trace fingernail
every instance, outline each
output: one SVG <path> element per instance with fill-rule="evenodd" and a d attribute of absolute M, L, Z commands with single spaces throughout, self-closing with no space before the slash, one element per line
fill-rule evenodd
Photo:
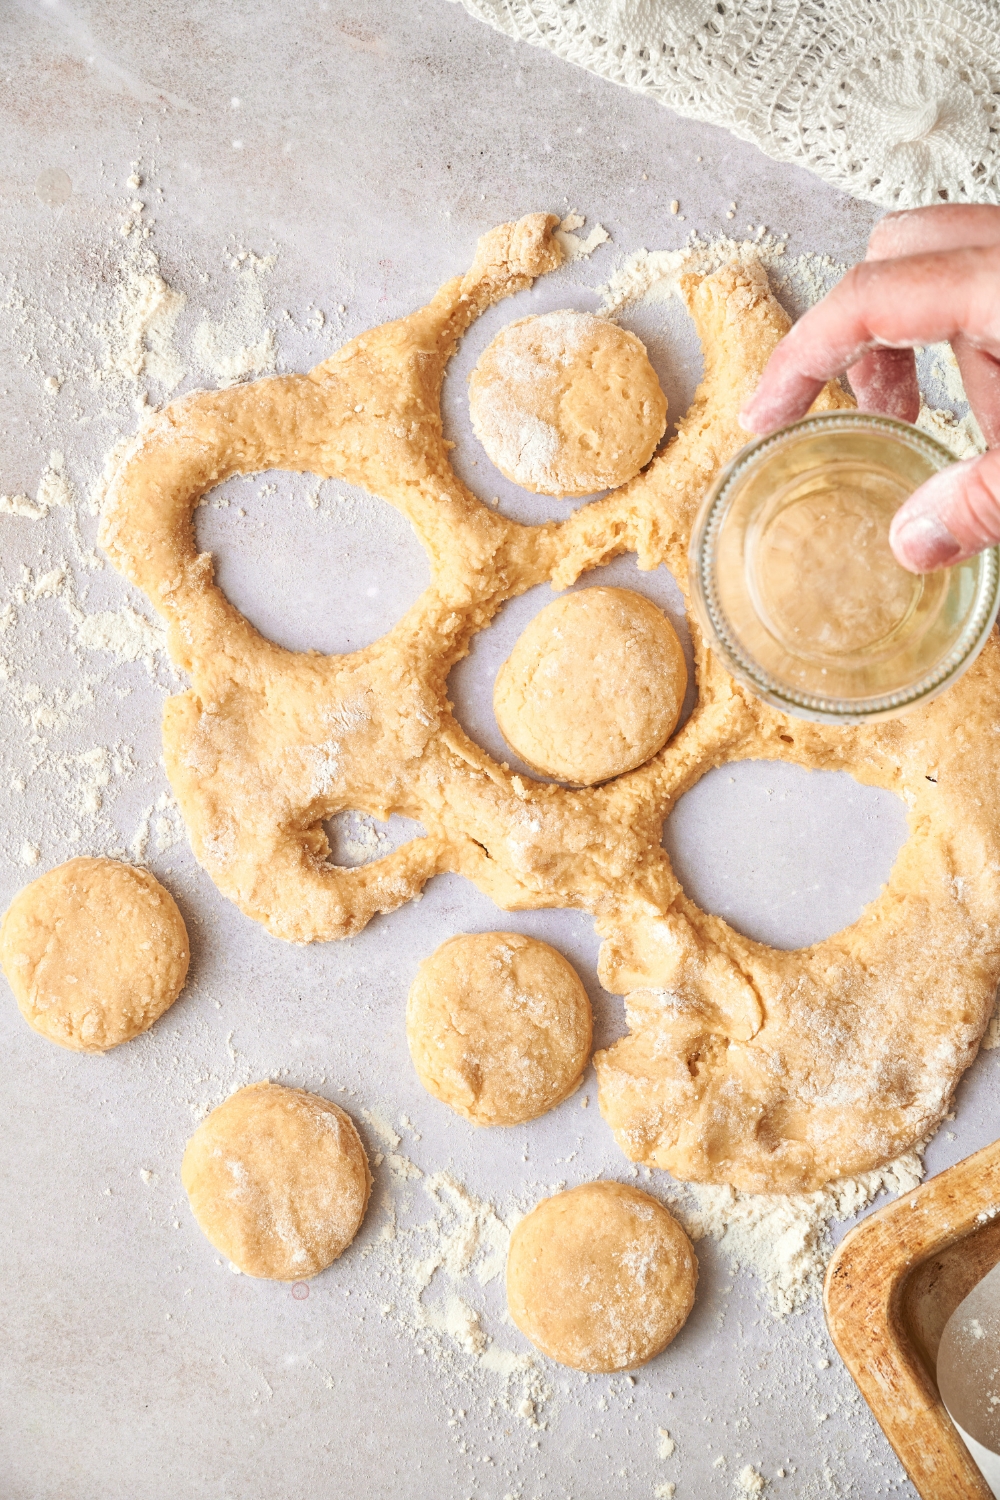
<path fill-rule="evenodd" d="M 930 513 L 909 516 L 901 515 L 895 520 L 890 530 L 890 543 L 897 560 L 908 570 L 918 573 L 930 572 L 955 560 L 962 551 L 961 545 L 937 515 Z"/>

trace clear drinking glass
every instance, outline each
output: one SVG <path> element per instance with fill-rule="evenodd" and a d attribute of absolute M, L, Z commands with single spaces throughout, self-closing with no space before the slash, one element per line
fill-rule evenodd
<path fill-rule="evenodd" d="M 744 448 L 717 477 L 696 517 L 689 549 L 693 605 L 710 644 L 730 671 L 759 697 L 787 713 L 826 722 L 855 723 L 895 716 L 936 696 L 957 679 L 981 650 L 1000 608 L 1000 550 L 993 548 L 953 567 L 925 575 L 913 575 L 897 565 L 887 541 L 893 513 L 923 481 L 955 460 L 945 447 L 916 428 L 890 418 L 848 411 L 812 415 Z"/>

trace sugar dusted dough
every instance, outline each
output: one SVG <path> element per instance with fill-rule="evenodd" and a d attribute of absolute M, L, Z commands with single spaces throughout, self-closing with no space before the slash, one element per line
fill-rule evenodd
<path fill-rule="evenodd" d="M 52 869 L 18 892 L 0 926 L 0 963 L 26 1020 L 38 1033 L 72 1050 L 95 1052 L 106 1051 L 146 1031 L 178 997 L 184 985 L 190 960 L 186 926 L 173 898 L 147 870 L 110 859 L 80 857 Z"/>
<path fill-rule="evenodd" d="M 258 1278 L 295 1281 L 316 1275 L 338 1258 L 353 1240 L 363 1220 L 372 1184 L 366 1154 L 353 1122 L 336 1104 L 312 1093 L 264 1081 L 238 1090 L 204 1120 L 186 1145 L 180 1176 L 198 1224 L 210 1242 L 242 1272 Z"/>
<path fill-rule="evenodd" d="M 789 323 L 759 267 L 737 263 L 680 285 L 703 347 L 704 378 L 675 436 L 639 477 L 560 521 L 525 527 L 484 506 L 452 473 L 440 415 L 440 383 L 459 336 L 487 306 L 560 263 L 551 216 L 535 215 L 485 234 L 470 272 L 447 283 L 424 309 L 355 338 L 312 372 L 183 397 L 152 418 L 110 485 L 103 515 L 102 545 L 164 618 L 172 657 L 192 684 L 164 707 L 164 760 L 197 857 L 224 893 L 277 936 L 296 943 L 344 937 L 414 896 L 435 872 L 460 872 L 504 909 L 573 906 L 591 911 L 603 940 L 598 973 L 605 988 L 624 995 L 631 1034 L 597 1056 L 601 1108 L 627 1156 L 687 1179 L 759 1191 L 804 1191 L 895 1159 L 937 1126 L 990 1018 L 1000 972 L 1000 653 L 995 632 L 970 670 L 939 699 L 895 721 L 849 728 L 791 720 L 752 697 L 711 657 L 692 622 L 699 701 L 686 725 L 647 764 L 597 789 L 569 790 L 509 774 L 463 732 L 447 701 L 447 674 L 506 601 L 547 580 L 560 590 L 618 554 L 634 552 L 645 570 L 666 564 L 685 588 L 690 521 L 707 485 L 746 440 L 736 414 Z M 905 799 L 911 831 L 883 890 L 853 925 L 804 951 L 776 951 L 741 935 L 685 897 L 660 841 L 669 809 L 713 765 L 765 758 L 849 773 Z M 214 585 L 211 556 L 197 553 L 191 516 L 202 494 L 231 475 L 274 467 L 343 478 L 381 496 L 409 518 L 430 559 L 431 585 L 383 639 L 350 655 L 296 654 L 266 641 Z M 428 834 L 359 869 L 331 868 L 323 820 L 348 809 L 420 819 Z M 817 400 L 821 410 L 850 404 L 837 384 Z"/>
<path fill-rule="evenodd" d="M 656 605 L 631 589 L 595 587 L 568 594 L 547 605 L 528 625 L 494 680 L 494 716 L 507 744 L 534 770 L 573 784 L 591 786 L 637 768 L 659 750 L 677 725 L 687 686 L 687 671 L 682 648 L 671 623 Z"/>
<path fill-rule="evenodd" d="M 680 1331 L 693 1305 L 699 1269 L 690 1241 L 682 1227 L 656 1199 L 637 1189 L 610 1180 L 585 1183 L 541 1202 L 514 1228 L 509 1247 L 506 1275 L 508 1309 L 515 1324 L 545 1354 L 571 1368 L 599 1374 L 640 1367 L 662 1351 Z"/>
<path fill-rule="evenodd" d="M 667 402 L 641 340 L 607 319 L 577 311 L 559 311 L 526 318 L 507 325 L 483 351 L 469 380 L 470 412 L 473 429 L 491 459 L 506 477 L 531 492 L 575 498 L 617 486 L 632 478 L 649 461 L 665 430 Z"/>
<path fill-rule="evenodd" d="M 532 1120 L 552 1108 L 576 1089 L 589 1059 L 592 1037 L 590 1001 L 578 975 L 566 959 L 548 944 L 516 933 L 461 934 L 443 943 L 420 967 L 408 996 L 406 1024 L 410 1053 L 421 1082 L 429 1092 L 477 1125 L 512 1125 Z"/>

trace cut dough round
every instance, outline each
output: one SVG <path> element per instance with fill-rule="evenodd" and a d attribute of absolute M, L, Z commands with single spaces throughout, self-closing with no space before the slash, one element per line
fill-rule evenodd
<path fill-rule="evenodd" d="M 421 964 L 408 996 L 406 1025 L 410 1052 L 420 1081 L 429 1092 L 477 1125 L 512 1125 L 534 1119 L 562 1101 L 578 1086 L 589 1057 L 592 1038 L 592 1018 L 588 996 L 574 968 L 546 943 L 516 933 L 493 932 L 452 937 Z"/>
<path fill-rule="evenodd" d="M 678 636 L 666 616 L 644 596 L 624 588 L 595 587 L 562 596 L 544 608 L 525 629 L 494 681 L 495 719 L 507 743 L 531 768 L 572 784 L 588 786 L 611 779 L 643 764 L 664 745 L 676 726 L 687 687 L 687 669 Z"/>
<path fill-rule="evenodd" d="M 6 913 L 0 932 L 0 963 L 25 1018 L 35 1030 L 68 1049 L 96 1052 L 107 1050 L 146 1031 L 176 999 L 184 985 L 190 960 L 186 925 L 172 897 L 148 871 L 115 860 L 80 857 L 51 870 L 20 891 Z"/>
<path fill-rule="evenodd" d="M 637 474 L 651 458 L 666 426 L 667 402 L 641 340 L 614 323 L 588 313 L 561 311 L 527 318 L 506 326 L 482 353 L 469 381 L 471 425 L 488 455 L 506 477 L 531 492 L 572 498 L 619 486 Z"/>
<path fill-rule="evenodd" d="M 572 1368 L 600 1374 L 638 1367 L 660 1353 L 680 1331 L 693 1305 L 698 1273 L 697 1262 L 688 1235 L 666 1209 L 648 1194 L 610 1180 L 585 1184 L 540 1202 L 514 1229 L 508 1253 L 506 1283 L 509 1312 L 516 1325 L 543 1353 Z"/>
<path fill-rule="evenodd" d="M 309 1278 L 329 1266 L 352 1242 L 363 1220 L 372 1184 L 366 1154 L 352 1119 L 336 1104 L 308 1092 L 264 1081 L 238 1090 L 204 1120 L 186 1145 L 180 1176 L 198 1224 L 210 1242 L 240 1270 L 253 1277 L 292 1281 Z"/>

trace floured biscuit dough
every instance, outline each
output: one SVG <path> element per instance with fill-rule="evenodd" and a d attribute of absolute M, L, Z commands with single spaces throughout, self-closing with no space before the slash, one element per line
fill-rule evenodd
<path fill-rule="evenodd" d="M 372 1184 L 366 1154 L 353 1122 L 335 1103 L 305 1091 L 264 1081 L 238 1090 L 204 1120 L 187 1143 L 180 1174 L 197 1222 L 209 1241 L 240 1270 L 254 1277 L 291 1281 L 309 1278 L 326 1268 L 351 1244 L 363 1220 Z"/>
<path fill-rule="evenodd" d="M 563 311 L 533 316 L 505 326 L 482 353 L 469 381 L 472 428 L 492 461 L 507 478 L 532 492 L 571 498 L 590 494 L 625 483 L 649 462 L 665 430 L 667 402 L 641 340 L 608 320 L 588 313 Z"/>
<path fill-rule="evenodd" d="M 172 897 L 147 870 L 110 859 L 76 858 L 42 875 L 17 894 L 0 926 L 0 963 L 26 1020 L 41 1034 L 72 1050 L 99 1052 L 116 1046 L 146 1031 L 180 995 L 188 971 L 189 949 L 185 924 Z"/>
<path fill-rule="evenodd" d="M 651 601 L 629 589 L 594 587 L 566 595 L 545 607 L 526 628 L 496 678 L 493 703 L 496 720 L 506 742 L 534 770 L 573 784 L 591 786 L 643 765 L 662 746 L 676 727 L 687 685 L 687 670 L 680 642 L 669 620 Z"/>
<path fill-rule="evenodd" d="M 698 1270 L 693 1248 L 683 1228 L 659 1202 L 640 1190 L 611 1181 L 587 1183 L 542 1201 L 514 1228 L 509 1247 L 506 1275 L 508 1309 L 515 1324 L 544 1354 L 571 1368 L 598 1373 L 632 1369 L 649 1361 L 670 1343 L 686 1321 L 694 1302 Z"/>
<path fill-rule="evenodd" d="M 424 309 L 355 338 L 313 371 L 183 397 L 152 417 L 109 486 L 101 538 L 115 565 L 146 593 L 165 622 L 172 659 L 192 685 L 164 706 L 164 760 L 198 859 L 227 896 L 279 938 L 295 942 L 342 938 L 413 897 L 435 872 L 460 872 L 506 910 L 566 906 L 590 910 L 604 940 L 598 969 L 605 988 L 624 995 L 632 1034 L 598 1056 L 601 1107 L 628 1156 L 685 1178 L 757 1191 L 805 1191 L 890 1161 L 938 1125 L 991 1016 L 1000 970 L 1000 656 L 995 631 L 969 671 L 939 699 L 885 723 L 842 728 L 788 718 L 751 696 L 712 657 L 691 620 L 699 699 L 686 725 L 645 765 L 596 789 L 572 790 L 509 774 L 463 731 L 447 703 L 447 674 L 506 601 L 547 580 L 560 589 L 621 553 L 634 552 L 644 570 L 666 564 L 685 589 L 691 520 L 713 476 L 746 442 L 737 414 L 789 322 L 756 262 L 741 261 L 681 285 L 704 351 L 704 378 L 674 438 L 637 479 L 555 523 L 524 527 L 485 506 L 453 474 L 440 416 L 440 384 L 457 339 L 479 312 L 560 262 L 550 216 L 534 215 L 483 236 L 471 271 L 445 285 Z M 911 831 L 883 890 L 852 926 L 801 952 L 771 950 L 702 911 L 683 892 L 660 842 L 664 817 L 709 768 L 751 758 L 843 771 L 905 799 Z M 288 652 L 263 638 L 214 585 L 211 556 L 196 552 L 192 516 L 202 494 L 231 475 L 278 467 L 345 479 L 381 496 L 407 516 L 428 553 L 431 585 L 389 633 L 367 648 L 340 656 Z M 358 869 L 333 868 L 322 823 L 344 809 L 419 819 L 427 834 Z M 834 383 L 817 400 L 818 410 L 851 404 Z"/>
<path fill-rule="evenodd" d="M 546 943 L 516 933 L 492 932 L 453 937 L 421 964 L 408 997 L 406 1027 L 411 1056 L 420 1081 L 428 1091 L 478 1125 L 512 1125 L 534 1119 L 565 1099 L 578 1086 L 591 1052 L 592 1020 L 588 995 L 571 964 Z"/>

